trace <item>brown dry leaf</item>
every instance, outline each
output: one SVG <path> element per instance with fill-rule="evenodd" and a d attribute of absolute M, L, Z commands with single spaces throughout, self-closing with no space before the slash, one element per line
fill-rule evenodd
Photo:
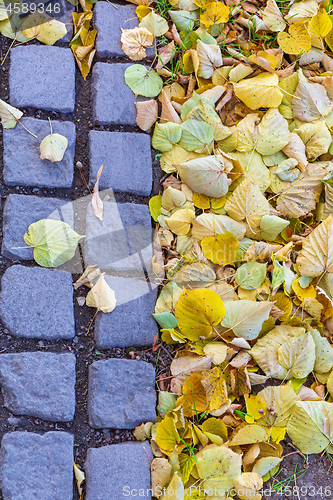
<path fill-rule="evenodd" d="M 181 121 L 180 117 L 173 106 L 165 90 L 162 90 L 161 93 L 162 106 L 162 110 L 160 120 L 161 123 L 170 122 L 176 123 L 180 125 Z"/>
<path fill-rule="evenodd" d="M 185 416 L 190 417 L 206 410 L 208 405 L 206 393 L 204 388 L 201 382 L 202 378 L 202 374 L 198 373 L 194 373 L 185 380 L 182 391 L 182 395 L 177 401 L 177 405 L 182 403 L 183 407 L 183 411 Z"/>
<path fill-rule="evenodd" d="M 136 122 L 141 129 L 145 131 L 149 131 L 153 124 L 157 121 L 158 117 L 158 105 L 156 100 L 152 99 L 153 100 L 134 102 L 137 111 Z"/>
<path fill-rule="evenodd" d="M 92 204 L 92 209 L 95 216 L 102 222 L 103 220 L 103 202 L 100 197 L 99 192 L 99 182 L 101 174 L 103 169 L 103 164 L 98 171 L 96 178 L 97 178 L 96 182 L 94 186 L 91 204 Z"/>

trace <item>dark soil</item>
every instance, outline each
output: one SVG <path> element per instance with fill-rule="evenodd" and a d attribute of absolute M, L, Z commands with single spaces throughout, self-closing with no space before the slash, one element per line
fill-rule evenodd
<path fill-rule="evenodd" d="M 135 439 L 131 431 L 106 429 L 101 431 L 92 430 L 88 424 L 87 408 L 88 368 L 93 361 L 108 358 L 118 358 L 141 359 L 156 365 L 157 377 L 169 375 L 169 367 L 172 359 L 170 347 L 160 346 L 155 350 L 131 348 L 125 349 L 116 348 L 111 350 L 97 351 L 94 342 L 94 322 L 87 333 L 94 314 L 94 309 L 79 306 L 75 297 L 83 295 L 80 289 L 74 293 L 74 303 L 76 327 L 76 336 L 70 341 L 50 341 L 30 340 L 13 337 L 0 321 L 0 353 L 30 351 L 57 352 L 72 351 L 76 356 L 76 411 L 74 421 L 69 423 L 55 423 L 33 418 L 21 416 L 16 417 L 3 406 L 3 399 L 0 393 L 0 440 L 5 432 L 21 430 L 36 432 L 44 432 L 52 430 L 63 430 L 74 434 L 74 451 L 75 461 L 80 467 L 84 466 L 87 448 L 96 447 Z M 0 183 L 0 195 L 2 199 L 0 214 L 1 219 L 4 200 L 9 193 L 30 194 L 37 196 L 59 197 L 69 201 L 89 194 L 88 183 L 89 177 L 88 134 L 90 129 L 142 132 L 138 127 L 108 126 L 94 126 L 91 114 L 90 74 L 85 82 L 77 68 L 76 77 L 76 104 L 74 113 L 70 115 L 31 109 L 26 109 L 23 115 L 43 119 L 71 121 L 76 124 L 77 137 L 76 141 L 75 162 L 80 162 L 83 166 L 75 169 L 73 187 L 69 189 L 30 188 L 19 186 L 9 187 L 4 185 L 1 177 Z M 331 462 L 327 455 L 312 455 L 308 462 L 289 445 L 284 445 L 285 457 L 280 472 L 275 478 L 264 485 L 265 491 L 263 498 L 269 500 L 293 498 L 301 500 L 333 498 L 333 483 L 330 470 Z M 0 98 L 9 102 L 8 73 L 10 57 L 10 51 L 1 69 L 0 88 Z M 163 176 L 153 150 L 153 188 L 152 195 L 157 194 L 161 188 L 160 181 Z M 125 202 L 148 203 L 148 198 L 121 193 L 115 193 L 117 201 Z M 18 263 L 29 266 L 37 265 L 33 262 L 11 261 L 0 256 L 0 278 L 8 267 Z M 0 58 L 2 62 L 12 41 L 0 35 Z M 284 482 L 282 486 L 288 486 L 287 491 L 268 489 L 294 475 L 295 470 L 303 472 L 289 480 Z M 2 127 L 0 127 L 0 149 L 3 150 L 2 137 Z M 74 499 L 78 500 L 77 490 L 74 485 Z M 123 58 L 116 58 L 111 62 L 123 62 Z M 2 228 L 0 224 L 0 238 L 2 241 Z M 332 493 L 324 490 L 331 486 Z M 2 172 L 2 155 L 0 155 L 0 163 Z M 68 47 L 67 43 L 58 45 Z M 97 57 L 94 61 L 104 60 Z M 73 275 L 73 281 L 79 276 Z"/>

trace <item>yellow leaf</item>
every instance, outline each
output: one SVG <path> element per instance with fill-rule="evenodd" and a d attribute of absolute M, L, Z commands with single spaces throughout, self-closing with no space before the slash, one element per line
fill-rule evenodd
<path fill-rule="evenodd" d="M 234 84 L 234 91 L 237 97 L 251 109 L 254 110 L 264 107 L 274 108 L 278 107 L 281 103 L 283 95 L 278 85 L 280 80 L 276 74 L 262 73 L 259 75 Z"/>
<path fill-rule="evenodd" d="M 320 453 L 324 450 L 332 455 L 333 451 L 333 404 L 325 401 L 301 401 L 296 403 L 293 409 L 292 414 L 287 427 L 287 432 L 293 443 L 305 454 Z"/>
<path fill-rule="evenodd" d="M 278 6 L 274 0 L 268 0 L 267 4 L 263 12 L 263 20 L 268 29 L 274 32 L 281 32 L 286 28 L 286 23 L 283 18 L 280 10 Z"/>
<path fill-rule="evenodd" d="M 206 26 L 207 28 L 213 25 L 218 25 L 222 23 L 226 23 L 229 18 L 229 11 L 230 11 L 229 7 L 225 5 L 219 1 L 214 1 L 208 5 L 206 9 L 200 16 L 200 22 Z"/>
<path fill-rule="evenodd" d="M 183 386 L 182 393 L 183 394 L 177 401 L 177 405 L 182 404 L 183 408 L 184 415 L 188 417 L 199 414 L 207 409 L 207 398 L 205 390 L 201 382 L 202 378 L 202 374 L 198 373 L 193 373 L 190 377 L 186 378 Z"/>
<path fill-rule="evenodd" d="M 184 486 L 178 472 L 175 472 L 171 481 L 160 500 L 183 500 L 184 496 Z"/>
<path fill-rule="evenodd" d="M 223 207 L 226 199 L 225 195 L 219 198 L 217 198 L 209 197 L 205 195 L 196 193 L 193 193 L 192 201 L 197 208 L 200 208 L 204 210 L 212 208 L 211 209 L 215 210 Z"/>
<path fill-rule="evenodd" d="M 316 296 L 316 291 L 315 286 L 311 285 L 305 288 L 302 288 L 299 283 L 299 279 L 300 278 L 296 279 L 292 282 L 292 286 L 293 290 L 300 301 L 302 301 L 306 298 L 310 297 L 315 298 Z"/>
<path fill-rule="evenodd" d="M 137 16 L 140 21 L 142 21 L 143 18 L 153 10 L 146 5 L 138 5 L 138 6 L 135 11 Z"/>
<path fill-rule="evenodd" d="M 34 39 L 34 38 L 47 45 L 53 45 L 57 41 L 64 37 L 67 33 L 66 25 L 58 20 L 51 19 L 48 15 L 37 12 L 32 14 L 25 18 L 20 27 L 23 35 L 29 40 Z"/>
<path fill-rule="evenodd" d="M 245 395 L 246 409 L 248 415 L 246 415 L 245 420 L 250 423 L 248 419 L 254 418 L 252 419 L 257 420 L 258 420 L 264 416 L 262 415 L 265 415 L 267 411 L 267 405 L 261 400 L 259 396 L 255 395 L 251 395 L 249 396 Z M 249 415 L 252 417 L 247 417 Z"/>
<path fill-rule="evenodd" d="M 144 17 L 139 26 L 141 28 L 146 28 L 153 36 L 154 37 L 158 37 L 162 35 L 168 31 L 168 23 L 164 18 L 152 11 Z"/>
<path fill-rule="evenodd" d="M 333 270 L 333 215 L 330 215 L 309 234 L 303 242 L 301 251 L 297 259 L 297 264 L 299 271 L 302 276 L 307 276 L 314 277 L 321 276 L 326 271 L 332 274 Z"/>
<path fill-rule="evenodd" d="M 226 211 L 231 217 L 237 221 L 245 221 L 248 225 L 250 232 L 255 228 L 259 228 L 261 220 L 264 215 L 269 215 L 270 211 L 269 205 L 267 200 L 261 192 L 258 186 L 253 184 L 253 183 L 249 177 L 239 185 L 228 199 L 224 207 Z"/>
<path fill-rule="evenodd" d="M 215 264 L 226 265 L 234 262 L 236 258 L 237 251 L 239 247 L 239 241 L 232 233 L 228 232 L 214 236 L 202 238 L 204 239 L 201 242 L 202 251 L 207 259 L 211 260 Z"/>
<path fill-rule="evenodd" d="M 210 370 L 204 370 L 202 374 L 202 378 L 201 382 L 206 394 L 208 401 L 208 411 L 217 410 L 224 403 L 228 401 L 228 394 L 226 381 L 222 371 L 219 367 L 215 367 Z"/>
<path fill-rule="evenodd" d="M 221 364 L 225 359 L 227 355 L 228 350 L 228 346 L 225 344 L 221 342 L 210 342 L 205 345 L 203 350 L 204 350 L 205 355 L 209 357 L 212 357 L 213 361 L 214 364 L 217 365 Z"/>
<path fill-rule="evenodd" d="M 225 309 L 223 301 L 216 292 L 206 289 L 195 289 L 190 291 L 184 290 L 176 306 L 175 315 L 178 321 L 178 325 L 184 335 L 191 340 L 199 340 L 199 336 L 209 337 L 212 332 L 213 327 L 220 323 L 225 314 Z"/>
<path fill-rule="evenodd" d="M 263 442 L 268 440 L 266 429 L 261 426 L 256 424 L 251 425 L 246 425 L 239 430 L 232 440 L 230 444 L 232 446 L 241 445 L 245 445 Z"/>
<path fill-rule="evenodd" d="M 116 302 L 115 293 L 109 286 L 106 282 L 103 273 L 99 278 L 97 282 L 88 293 L 86 300 L 86 304 L 90 307 L 95 307 L 104 313 L 108 313 L 113 311 L 116 306 Z"/>
<path fill-rule="evenodd" d="M 291 385 L 287 384 L 288 385 L 272 386 L 267 387 L 258 393 L 259 396 L 267 406 L 272 407 L 275 411 L 267 412 L 259 422 L 259 423 L 268 427 L 286 427 L 287 424 L 292 413 L 295 402 L 300 399 L 294 392 Z M 270 449 L 270 454 L 272 454 L 273 448 Z M 278 445 L 281 449 L 283 448 L 279 445 Z"/>
<path fill-rule="evenodd" d="M 189 232 L 192 222 L 195 218 L 195 211 L 190 208 L 183 208 L 185 209 L 180 209 L 175 212 L 167 219 L 167 223 L 169 227 L 172 232 L 178 235 L 185 235 Z"/>
<path fill-rule="evenodd" d="M 274 427 L 274 426 L 268 429 L 267 427 L 267 432 L 269 436 L 274 442 L 278 443 L 284 439 L 285 437 L 286 431 L 287 430 L 281 427 Z"/>
<path fill-rule="evenodd" d="M 213 489 L 228 491 L 235 486 L 236 480 L 240 476 L 242 459 L 240 454 L 235 453 L 230 449 L 223 446 L 218 446 L 213 444 L 207 446 L 196 454 L 197 463 L 196 464 L 198 476 L 202 481 L 200 486 L 205 490 L 215 490 Z"/>
<path fill-rule="evenodd" d="M 66 137 L 62 135 L 54 133 L 51 133 L 45 137 L 40 144 L 40 150 L 41 156 L 40 154 L 41 159 L 46 159 L 52 162 L 58 162 L 62 160 L 68 145 L 68 141 Z"/>
<path fill-rule="evenodd" d="M 159 497 L 160 493 L 169 483 L 171 479 L 172 466 L 166 458 L 154 458 L 151 464 L 151 484 L 153 492 L 153 496 Z"/>
<path fill-rule="evenodd" d="M 254 472 L 250 472 L 246 473 L 242 473 L 240 477 L 238 478 L 235 486 L 235 490 L 238 497 L 242 500 L 261 500 L 262 496 L 260 492 L 263 486 L 263 482 L 262 478 L 258 473 Z"/>
<path fill-rule="evenodd" d="M 156 431 L 156 442 L 162 452 L 168 455 L 172 452 L 175 447 L 180 441 L 180 437 L 176 428 L 174 420 L 172 417 L 166 416 L 158 425 Z"/>
<path fill-rule="evenodd" d="M 142 60 L 146 55 L 145 47 L 151 46 L 153 42 L 154 38 L 148 29 L 144 27 L 137 27 L 133 29 L 122 29 L 122 33 L 121 37 L 122 47 L 123 52 L 130 57 L 130 59 L 137 61 L 138 60 Z"/>
<path fill-rule="evenodd" d="M 288 54 L 297 55 L 303 52 L 308 52 L 311 48 L 311 37 L 306 28 L 303 22 L 296 22 L 290 26 L 288 32 L 280 32 L 277 37 L 278 44 L 283 51 Z"/>
<path fill-rule="evenodd" d="M 332 22 L 329 16 L 324 8 L 320 8 L 315 16 L 313 16 L 308 25 L 309 32 L 313 34 L 319 38 L 324 38 L 329 33 L 332 28 Z"/>
<path fill-rule="evenodd" d="M 325 121 L 320 120 L 309 123 L 305 123 L 300 126 L 294 130 L 299 136 L 302 140 L 305 145 L 306 150 L 306 154 L 309 160 L 315 160 L 319 156 L 328 152 L 332 139 L 330 132 L 325 122 Z"/>

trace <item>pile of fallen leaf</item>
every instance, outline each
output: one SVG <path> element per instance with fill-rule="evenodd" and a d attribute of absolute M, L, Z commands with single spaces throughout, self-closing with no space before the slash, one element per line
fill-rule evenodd
<path fill-rule="evenodd" d="M 146 58 L 146 47 L 156 47 L 154 63 L 132 64 L 125 72 L 125 81 L 135 94 L 154 99 L 137 101 L 137 125 L 146 132 L 154 125 L 152 145 L 159 152 L 164 191 L 150 200 L 151 215 L 157 223 L 153 269 L 163 286 L 156 304 L 154 317 L 161 327 L 162 340 L 176 348 L 169 375 L 160 377 L 157 423 L 145 423 L 134 431 L 137 439 L 149 439 L 155 456 L 152 465 L 152 486 L 155 497 L 181 499 L 223 498 L 260 499 L 262 483 L 276 474 L 283 458 L 281 442 L 286 435 L 302 453 L 333 453 L 333 322 L 333 143 L 333 26 L 329 3 L 305 0 L 289 5 L 283 2 L 184 0 L 159 1 L 133 0 L 140 23 L 136 29 L 124 29 L 121 38 L 123 50 L 134 62 Z"/>

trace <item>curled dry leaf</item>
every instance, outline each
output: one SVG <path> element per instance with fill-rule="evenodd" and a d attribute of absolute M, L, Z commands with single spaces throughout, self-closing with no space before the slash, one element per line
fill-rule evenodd
<path fill-rule="evenodd" d="M 138 28 L 124 30 L 123 28 L 121 37 L 122 47 L 123 52 L 131 59 L 136 61 L 141 60 L 146 57 L 146 53 L 145 48 L 151 46 L 153 42 L 154 37 L 150 31 L 145 27 L 136 27 Z"/>
<path fill-rule="evenodd" d="M 153 100 L 134 102 L 137 110 L 136 123 L 141 129 L 145 131 L 149 131 L 158 118 L 158 106 L 157 101 L 152 99 Z"/>
<path fill-rule="evenodd" d="M 92 198 L 91 202 L 94 215 L 101 221 L 103 221 L 103 202 L 99 194 L 99 182 L 101 174 L 103 169 L 103 164 L 98 171 L 97 174 L 96 178 L 97 178 L 96 182 L 94 186 Z"/>

